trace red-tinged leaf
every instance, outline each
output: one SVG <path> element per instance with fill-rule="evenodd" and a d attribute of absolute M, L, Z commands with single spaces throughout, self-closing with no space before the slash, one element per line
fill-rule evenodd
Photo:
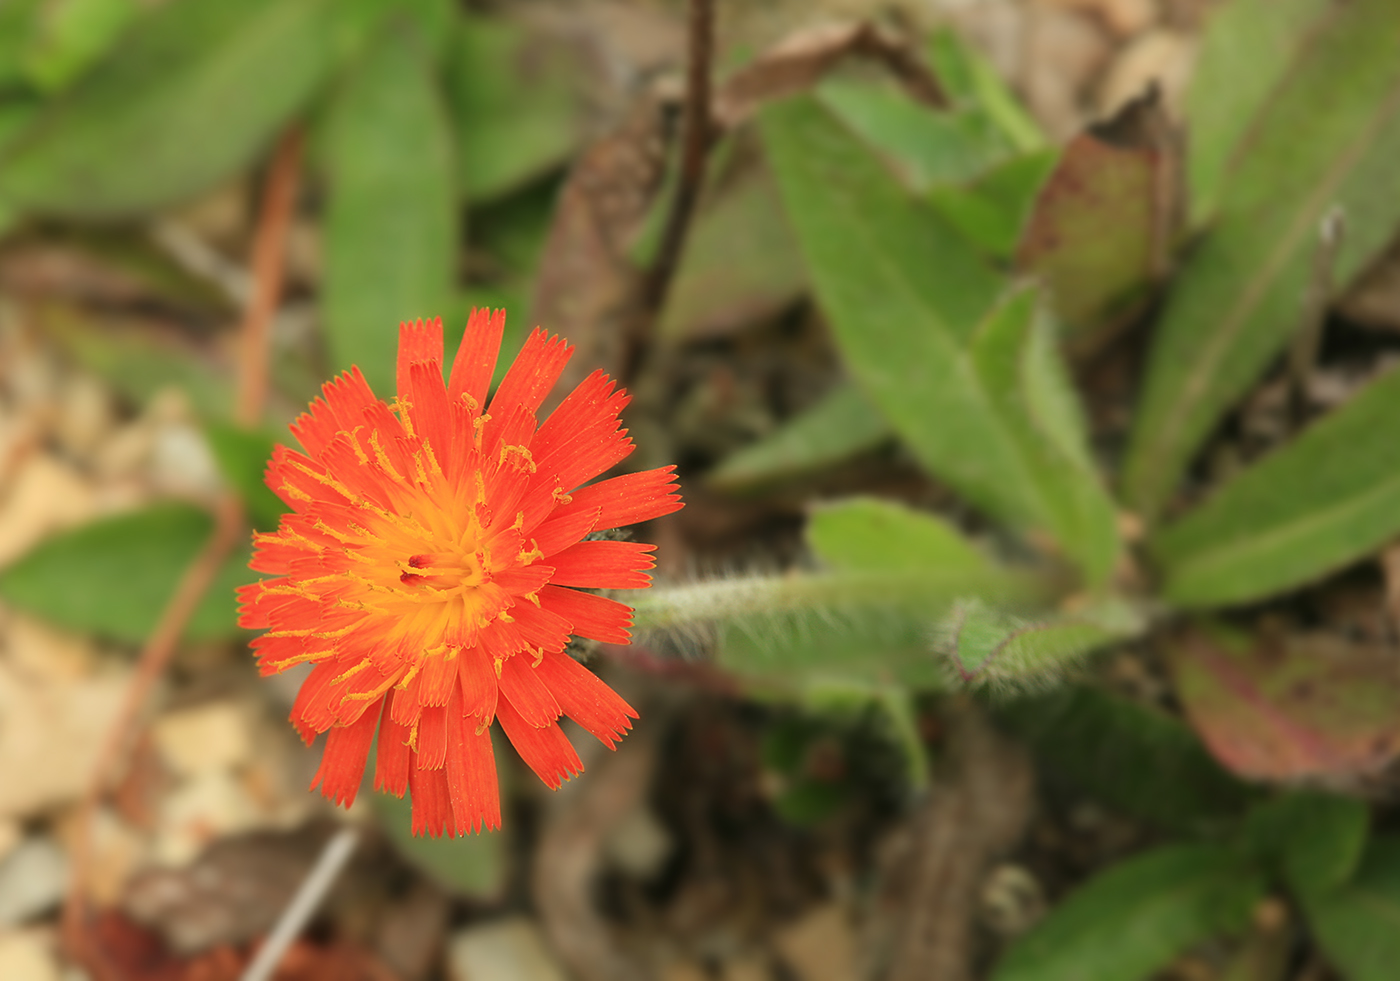
<path fill-rule="evenodd" d="M 1017 251 L 1017 266 L 1042 278 L 1049 289 L 1057 316 L 1063 321 L 1072 347 L 1083 349 L 1102 343 L 1106 334 L 1140 309 L 1153 283 L 1166 273 L 1168 248 L 1178 220 L 1178 158 L 1171 129 L 1155 90 L 1125 107 L 1117 116 L 1084 132 L 1069 144 L 1039 195 Z"/>
<path fill-rule="evenodd" d="M 1214 755 L 1234 772 L 1249 778 L 1281 780 L 1375 772 L 1400 752 L 1400 677 L 1395 674 L 1393 652 L 1374 646 L 1352 643 L 1331 635 L 1301 633 L 1285 636 L 1229 634 L 1217 628 L 1191 630 L 1173 645 L 1172 665 L 1177 691 L 1188 717 Z"/>

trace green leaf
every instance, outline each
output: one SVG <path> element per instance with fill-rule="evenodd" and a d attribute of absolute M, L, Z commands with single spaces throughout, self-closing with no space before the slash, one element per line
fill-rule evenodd
<path fill-rule="evenodd" d="M 927 51 L 936 75 L 954 101 L 978 107 L 996 125 L 1020 152 L 1029 153 L 1045 147 L 1047 140 L 1032 116 L 1020 103 L 993 66 L 953 30 L 944 27 L 931 34 Z"/>
<path fill-rule="evenodd" d="M 813 406 L 787 420 L 773 432 L 728 457 L 706 476 L 706 483 L 718 490 L 737 491 L 811 474 L 833 466 L 891 440 L 895 434 L 885 418 L 855 385 L 847 383 L 837 387 Z"/>
<path fill-rule="evenodd" d="M 1001 260 L 1009 259 L 1021 237 L 1035 200 L 1059 157 L 1058 151 L 1046 149 L 1013 158 L 989 170 L 964 186 L 943 186 L 930 189 L 929 201 L 933 208 L 969 240 L 990 256 Z"/>
<path fill-rule="evenodd" d="M 1387 836 L 1374 838 L 1365 851 L 1354 879 L 1340 888 L 1314 893 L 1305 893 L 1301 896 L 1309 924 L 1328 957 L 1349 981 L 1392 981 L 1400 956 L 1400 930 L 1395 929 L 1400 920 L 1400 838 Z"/>
<path fill-rule="evenodd" d="M 932 514 L 917 511 L 899 503 L 872 497 L 859 497 L 815 508 L 805 532 L 810 547 L 827 565 L 840 570 L 875 573 L 886 572 L 926 573 L 953 578 L 961 589 L 975 592 L 988 587 L 999 574 L 989 559 L 948 522 Z"/>
<path fill-rule="evenodd" d="M 1201 506 L 1153 537 L 1150 548 L 1166 576 L 1165 596 L 1174 603 L 1191 608 L 1250 602 L 1313 581 L 1378 549 L 1400 531 L 1400 446 L 1394 437 L 1393 424 L 1400 412 L 1400 371 L 1391 371 L 1358 394 L 1347 404 L 1308 428 L 1300 437 L 1233 477 Z"/>
<path fill-rule="evenodd" d="M 0 198 L 33 212 L 69 217 L 128 217 L 191 197 L 244 168 L 264 150 L 287 119 L 306 103 L 332 65 L 333 41 L 325 0 L 194 0 L 163 5 L 139 21 L 112 55 L 55 101 L 0 156 Z"/>
<path fill-rule="evenodd" d="M 1117 550 L 1111 505 L 1090 471 L 1083 447 L 1066 447 L 1068 393 L 1030 296 L 1015 297 L 980 324 L 999 283 L 963 240 L 930 210 L 911 200 L 877 161 L 810 99 L 792 99 L 766 109 L 762 121 L 765 144 L 822 306 L 855 378 L 927 468 L 986 510 L 1023 528 L 1049 528 L 1094 579 L 1104 575 Z"/>
<path fill-rule="evenodd" d="M 681 339 L 728 333 L 761 322 L 791 308 L 807 290 L 807 276 L 798 247 L 783 211 L 770 171 L 760 164 L 723 177 L 708 195 L 688 234 L 674 281 L 668 290 L 658 329 L 663 337 Z M 657 196 L 669 206 L 670 196 Z"/>
<path fill-rule="evenodd" d="M 1052 773 L 1061 775 L 1102 802 L 1162 827 L 1184 830 L 1229 819 L 1243 811 L 1253 792 L 1220 767 L 1189 727 L 1175 717 L 1094 688 L 1074 687 L 1037 698 L 1009 702 L 998 713 L 999 721 L 1026 742 Z"/>
<path fill-rule="evenodd" d="M 212 531 L 212 519 L 206 512 L 186 504 L 167 503 L 98 521 L 49 538 L 0 574 L 0 595 L 13 605 L 68 628 L 95 633 L 130 642 L 141 642 L 151 632 L 184 572 Z M 242 552 L 225 565 L 186 629 L 186 637 L 204 639 L 227 637 L 237 634 L 234 587 L 257 579 L 246 567 L 248 556 Z"/>
<path fill-rule="evenodd" d="M 1311 791 L 1301 791 L 1281 795 L 1256 807 L 1248 817 L 1246 832 L 1248 843 L 1261 857 L 1278 863 L 1292 890 L 1299 895 L 1313 895 L 1336 888 L 1351 878 L 1360 860 L 1369 836 L 1370 816 L 1368 807 L 1359 800 Z"/>
<path fill-rule="evenodd" d="M 277 439 L 266 431 L 245 429 L 228 423 L 214 421 L 206 424 L 205 431 L 211 451 L 223 476 L 242 498 L 254 528 L 260 531 L 276 530 L 281 516 L 289 508 L 265 485 L 264 474 Z"/>
<path fill-rule="evenodd" d="M 61 90 L 105 53 L 139 11 L 135 0 L 60 0 L 44 4 L 40 21 L 41 29 L 27 51 L 25 61 L 26 75 L 37 88 L 46 91 Z"/>
<path fill-rule="evenodd" d="M 830 76 L 816 88 L 816 98 L 846 126 L 884 156 L 910 189 L 921 192 L 936 184 L 961 183 L 970 180 L 1006 158 L 1014 151 L 1002 134 L 978 113 L 937 111 L 915 101 L 891 79 Z"/>
<path fill-rule="evenodd" d="M 1078 563 L 1093 583 L 1106 579 L 1117 556 L 1119 544 L 1114 506 L 1101 484 L 1089 452 L 1080 405 L 1057 349 L 1050 322 L 1039 308 L 1037 292 L 1024 290 L 1013 294 L 984 321 L 971 343 L 972 366 L 1005 434 L 1014 443 L 1023 477 L 1038 497 L 1035 503 L 1058 542 Z"/>
<path fill-rule="evenodd" d="M 578 53 L 556 38 L 533 35 L 509 22 L 465 15 L 461 21 L 450 66 L 449 84 L 458 137 L 459 183 L 467 198 L 474 201 L 501 196 L 563 165 L 584 136 L 584 69 Z"/>
<path fill-rule="evenodd" d="M 959 601 L 944 626 L 944 650 L 961 680 L 966 683 L 989 683 L 1041 680 L 1063 672 L 1065 668 L 1097 650 L 1143 635 L 1148 625 L 1145 616 L 1121 600 L 1101 600 L 1073 614 L 1057 613 L 1035 618 L 1021 617 L 975 599 Z"/>
<path fill-rule="evenodd" d="M 358 365 L 373 388 L 383 396 L 394 390 L 398 323 L 444 315 L 451 305 L 458 228 L 451 126 L 422 44 L 411 21 L 393 20 L 365 55 L 332 104 L 325 134 L 330 186 L 325 233 L 326 268 L 323 305 L 333 367 L 339 370 Z"/>
<path fill-rule="evenodd" d="M 1254 903 L 1264 894 L 1264 881 L 1229 848 L 1211 845 L 1166 846 L 1117 863 L 1071 894 L 1038 925 L 1014 944 L 992 972 L 992 981 L 1141 981 L 1191 945 L 1243 926 Z"/>
<path fill-rule="evenodd" d="M 454 894 L 481 900 L 496 900 L 503 889 L 507 870 L 510 838 L 500 831 L 456 837 L 433 838 L 412 835 L 412 803 L 408 794 L 401 798 L 389 794 L 373 793 L 372 800 L 374 812 L 391 843 L 400 854 L 435 882 Z M 498 743 L 502 740 L 498 730 L 492 736 Z"/>
<path fill-rule="evenodd" d="M 1222 192 L 1218 223 L 1186 263 L 1157 329 L 1123 480 L 1129 501 L 1147 517 L 1155 519 L 1191 458 L 1228 408 L 1244 394 L 1299 326 L 1317 246 L 1319 222 L 1332 206 L 1340 206 L 1348 223 L 1336 264 L 1336 281 L 1345 287 L 1392 238 L 1400 211 L 1400 117 L 1400 19 L 1391 0 L 1360 0 L 1342 5 L 1314 35 L 1297 67 L 1269 101 Z"/>
<path fill-rule="evenodd" d="M 1200 49 L 1185 102 L 1186 129 L 1189 135 L 1187 167 L 1193 226 L 1210 218 L 1239 147 L 1251 137 L 1250 127 L 1269 98 L 1303 54 L 1321 17 L 1338 6 L 1333 0 L 1231 0 L 1212 13 Z"/>

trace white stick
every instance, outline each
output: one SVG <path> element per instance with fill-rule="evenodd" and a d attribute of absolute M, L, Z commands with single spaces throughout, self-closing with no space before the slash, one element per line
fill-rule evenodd
<path fill-rule="evenodd" d="M 314 866 L 286 908 L 252 961 L 241 975 L 240 981 L 270 981 L 283 956 L 319 906 L 325 895 L 351 856 L 357 844 L 357 835 L 352 829 L 344 828 L 328 841 Z"/>

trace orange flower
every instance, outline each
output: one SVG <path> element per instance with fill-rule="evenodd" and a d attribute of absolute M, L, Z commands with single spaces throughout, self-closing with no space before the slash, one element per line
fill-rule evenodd
<path fill-rule="evenodd" d="M 460 834 L 500 827 L 499 797 L 490 731 L 493 718 L 533 772 L 554 789 L 583 767 L 556 719 L 563 713 L 612 748 L 637 715 L 625 701 L 564 651 L 570 634 L 617 644 L 629 642 L 632 608 L 583 589 L 648 587 L 652 545 L 584 537 L 680 509 L 673 466 L 579 486 L 623 460 L 633 447 L 617 417 L 629 400 L 600 370 L 587 377 L 541 424 L 535 414 L 564 369 L 573 348 L 536 329 L 483 411 L 504 324 L 504 311 L 474 310 L 444 386 L 442 321 L 400 325 L 396 403 L 378 401 L 356 367 L 323 387 L 323 396 L 290 428 L 307 453 L 276 447 L 266 483 L 291 509 L 275 533 L 256 535 L 252 569 L 276 576 L 239 589 L 241 625 L 268 631 L 253 641 L 264 676 L 312 662 L 290 716 L 305 742 L 329 733 L 313 788 L 347 807 L 355 798 L 377 729 L 376 789 L 413 797 L 413 833 Z"/>

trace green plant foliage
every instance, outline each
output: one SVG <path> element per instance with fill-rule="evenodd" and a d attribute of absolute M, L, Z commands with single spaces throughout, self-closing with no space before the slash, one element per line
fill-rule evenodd
<path fill-rule="evenodd" d="M 24 59 L 25 74 L 35 87 L 44 91 L 58 90 L 70 83 L 108 49 L 138 12 L 137 0 L 61 0 L 61 2 L 43 4 L 37 30 Z"/>
<path fill-rule="evenodd" d="M 52 537 L 0 573 L 0 594 L 7 602 L 67 628 L 95 633 L 136 644 L 149 636 L 184 571 L 211 533 L 213 520 L 206 512 L 186 504 L 164 502 L 139 511 L 104 519 Z M 258 578 L 246 568 L 248 557 L 245 552 L 228 561 L 188 625 L 185 636 L 199 640 L 236 635 L 234 588 Z"/>
<path fill-rule="evenodd" d="M 138 21 L 115 52 L 53 102 L 0 155 L 0 199 L 29 212 L 79 218 L 131 216 L 193 196 L 248 165 L 269 144 L 285 121 L 308 101 L 332 66 L 333 47 L 327 0 L 194 0 L 164 5 Z"/>
<path fill-rule="evenodd" d="M 1257 121 L 1222 192 L 1217 225 L 1187 260 L 1158 326 L 1125 471 L 1124 486 L 1128 502 L 1153 519 L 1175 490 L 1179 476 L 1223 413 L 1237 401 L 1299 326 L 1316 250 L 1319 222 L 1331 207 L 1339 206 L 1347 218 L 1346 234 L 1335 265 L 1338 283 L 1349 283 L 1392 237 L 1400 211 L 1400 170 L 1392 165 L 1400 154 L 1400 60 L 1393 55 L 1400 43 L 1400 19 L 1391 0 L 1360 0 L 1344 5 L 1315 32 L 1295 71 L 1290 73 Z"/>
<path fill-rule="evenodd" d="M 1011 614 L 975 599 L 959 601 L 944 628 L 943 649 L 959 679 L 967 683 L 1043 682 L 1054 678 L 1066 668 L 1094 651 L 1140 635 L 1146 630 L 1146 618 L 1121 600 L 1104 600 L 1071 614 L 1057 613 L 1032 619 Z"/>
<path fill-rule="evenodd" d="M 1206 503 L 1154 536 L 1151 548 L 1166 577 L 1164 593 L 1173 603 L 1187 607 L 1206 607 L 1253 601 L 1310 581 L 1370 553 L 1400 532 L 1400 448 L 1393 434 L 1393 423 L 1400 411 L 1400 371 L 1391 371 L 1340 409 L 1310 427 L 1292 443 L 1262 459 L 1220 488 Z"/>
<path fill-rule="evenodd" d="M 768 435 L 729 456 L 707 475 L 707 482 L 717 490 L 739 491 L 819 472 L 890 441 L 894 435 L 889 423 L 857 386 L 845 382 L 835 388 L 812 407 L 790 418 Z"/>
<path fill-rule="evenodd" d="M 934 185 L 966 182 L 1005 159 L 1014 151 L 1001 132 L 978 112 L 936 111 L 915 101 L 892 80 L 884 77 L 860 78 L 837 76 L 826 79 L 816 90 L 816 98 L 845 125 L 883 156 L 911 189 L 922 192 Z"/>
<path fill-rule="evenodd" d="M 933 472 L 993 514 L 1022 527 L 1049 529 L 1095 580 L 1107 573 L 1117 549 L 1112 509 L 1089 464 L 1075 421 L 1072 398 L 1030 294 L 1019 294 L 983 320 L 997 282 L 946 223 L 908 197 L 878 162 L 810 100 L 794 99 L 765 110 L 762 123 L 765 143 L 820 301 L 855 378 L 919 458 Z"/>
<path fill-rule="evenodd" d="M 215 420 L 205 425 L 205 432 L 210 448 L 223 476 L 242 498 L 248 517 L 257 531 L 272 531 L 277 528 L 281 514 L 289 509 L 265 484 L 264 473 L 278 439 L 265 431 L 247 429 Z"/>
<path fill-rule="evenodd" d="M 712 190 L 688 232 L 676 276 L 667 293 L 656 330 L 668 340 L 727 334 L 779 314 L 794 305 L 807 290 L 807 273 L 771 175 L 765 166 L 753 165 L 712 182 Z M 661 202 L 670 203 L 663 194 Z"/>
<path fill-rule="evenodd" d="M 805 533 L 810 547 L 827 564 L 838 569 L 873 573 L 888 572 L 923 572 L 943 578 L 955 587 L 975 592 L 987 588 L 1001 574 L 986 557 L 953 526 L 940 517 L 880 498 L 862 497 L 815 508 Z"/>
<path fill-rule="evenodd" d="M 1301 896 L 1316 895 L 1340 886 L 1352 877 L 1365 849 L 1370 829 L 1370 815 L 1367 806 L 1358 800 L 1310 791 L 1301 791 L 1281 795 L 1254 808 L 1248 816 L 1245 831 L 1248 845 L 1263 858 L 1276 864 L 1294 893 Z"/>
<path fill-rule="evenodd" d="M 1241 928 L 1251 908 L 1264 893 L 1264 880 L 1229 848 L 1215 845 L 1165 846 L 1118 863 L 1085 884 L 1054 908 L 1043 921 L 1015 943 L 990 976 L 995 981 L 1141 981 L 1187 947 L 1218 934 Z"/>
<path fill-rule="evenodd" d="M 578 55 L 557 41 L 533 37 L 515 25 L 480 17 L 463 16 L 448 64 L 450 97 L 458 136 L 458 185 L 470 201 L 494 198 L 521 186 L 562 165 L 583 136 L 582 67 Z"/>
<path fill-rule="evenodd" d="M 335 369 L 358 365 L 375 391 L 382 395 L 393 391 L 397 327 L 402 320 L 441 316 L 450 311 L 458 230 L 452 134 L 447 111 L 418 32 L 410 21 L 395 19 L 367 51 L 331 105 L 325 137 L 330 189 L 325 227 L 325 278 L 323 300 L 326 334 Z"/>
<path fill-rule="evenodd" d="M 1047 140 L 1037 124 L 996 71 L 974 48 L 966 43 L 952 30 L 945 28 L 935 31 L 930 37 L 927 48 L 927 55 L 937 77 L 955 103 L 976 108 L 998 127 L 1014 147 L 1022 153 L 1030 153 L 1045 147 Z"/>
<path fill-rule="evenodd" d="M 1011 294 L 979 327 L 970 344 L 971 362 L 1002 431 L 1014 443 L 1022 472 L 1047 523 L 1066 552 L 1076 559 L 1092 582 L 1101 582 L 1108 576 L 1119 549 L 1114 506 L 1100 482 L 1089 453 L 1081 407 L 1059 355 L 1048 319 L 1043 314 L 1036 291 L 1024 290 Z"/>
<path fill-rule="evenodd" d="M 493 900 L 499 897 L 504 887 L 510 848 L 508 834 L 500 831 L 463 836 L 434 838 L 412 835 L 412 800 L 406 795 L 401 798 L 388 794 L 376 793 L 372 796 L 373 808 L 379 824 L 397 851 L 432 880 L 453 894 L 480 900 Z M 498 730 L 492 734 L 498 744 L 502 738 Z M 372 771 L 375 762 L 372 757 L 368 765 Z"/>
<path fill-rule="evenodd" d="M 1400 919 L 1400 840 L 1392 836 L 1376 837 L 1368 845 L 1353 879 L 1342 887 L 1301 895 L 1309 924 L 1327 955 L 1349 981 L 1391 981 L 1400 962 L 1400 932 L 1395 929 Z"/>
<path fill-rule="evenodd" d="M 1250 139 L 1249 127 L 1272 93 L 1297 64 L 1320 18 L 1338 6 L 1335 0 L 1231 0 L 1212 14 L 1202 42 L 1185 103 L 1186 128 L 1189 133 L 1187 171 L 1193 226 L 1201 223 L 1213 215 L 1218 197 L 1240 145 Z"/>
<path fill-rule="evenodd" d="M 1038 194 L 1059 159 L 1059 153 L 1049 148 L 1021 155 L 999 164 L 962 186 L 942 186 L 931 188 L 928 199 L 933 208 L 969 240 L 988 255 L 1001 260 L 1009 259 L 1016 248 Z"/>
<path fill-rule="evenodd" d="M 1186 723 L 1134 701 L 1088 687 L 1072 687 L 1031 699 L 1023 699 L 1003 705 L 998 714 L 1002 724 L 1021 737 L 1049 768 L 1104 802 L 1162 827 L 1187 829 L 1232 819 L 1244 812 L 1253 792 L 1221 768 Z"/>

